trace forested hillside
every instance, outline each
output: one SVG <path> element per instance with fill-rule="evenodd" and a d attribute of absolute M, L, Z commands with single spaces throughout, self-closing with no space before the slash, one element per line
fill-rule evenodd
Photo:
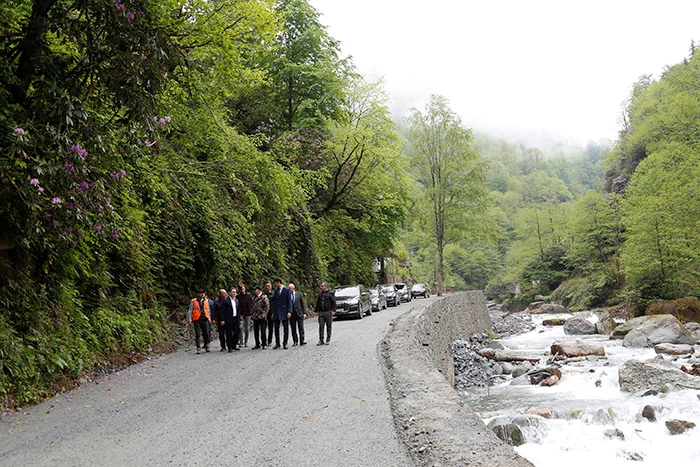
<path fill-rule="evenodd" d="M 280 276 L 309 292 L 321 282 L 376 284 L 378 263 L 390 279 L 428 283 L 438 292 L 479 288 L 496 298 L 524 304 L 541 294 L 575 309 L 623 304 L 639 314 L 651 300 L 700 294 L 698 239 L 700 162 L 700 56 L 695 53 L 654 80 L 646 76 L 633 86 L 618 141 L 579 148 L 556 142 L 538 147 L 512 143 L 470 130 L 450 108 L 448 96 L 432 96 L 423 109 L 411 109 L 409 116 L 391 116 L 383 83 L 364 80 L 306 0 L 8 0 L 0 4 L 0 340 L 0 405 L 23 404 L 73 383 L 78 376 L 114 356 L 138 352 L 168 340 L 168 319 L 183 309 L 198 287 L 213 291 L 242 281 L 249 285 Z"/>
<path fill-rule="evenodd" d="M 623 123 L 618 140 L 611 144 L 591 144 L 579 150 L 549 144 L 544 150 L 495 140 L 485 135 L 475 135 L 473 146 L 490 167 L 485 178 L 492 206 L 486 217 L 474 217 L 473 222 L 481 224 L 490 235 L 467 235 L 454 237 L 446 248 L 447 286 L 452 289 L 485 288 L 490 296 L 525 305 L 538 294 L 576 309 L 623 304 L 630 313 L 642 314 L 650 301 L 700 295 L 700 233 L 700 153 L 698 148 L 700 127 L 700 56 L 693 47 L 689 58 L 665 71 L 657 81 L 646 75 L 636 83 L 623 111 Z M 420 238 L 420 224 L 413 219 L 402 238 L 413 261 L 411 271 L 417 280 L 431 282 L 435 276 L 434 246 Z"/>
<path fill-rule="evenodd" d="M 373 261 L 388 254 L 406 211 L 407 185 L 401 163 L 401 148 L 381 84 L 365 82 L 319 20 L 319 13 L 303 0 L 266 1 L 92 0 L 81 1 L 9 0 L 0 4 L 0 216 L 3 221 L 0 243 L 0 389 L 5 404 L 24 403 L 63 385 L 113 354 L 145 349 L 165 338 L 165 316 L 184 306 L 200 286 L 212 291 L 243 281 L 249 285 L 280 275 L 307 290 L 325 279 L 333 283 L 375 282 Z"/>

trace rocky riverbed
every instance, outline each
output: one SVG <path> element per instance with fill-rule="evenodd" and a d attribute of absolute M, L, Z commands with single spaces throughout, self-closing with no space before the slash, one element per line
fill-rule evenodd
<path fill-rule="evenodd" d="M 539 467 L 554 467 L 564 463 L 572 467 L 585 466 L 595 463 L 608 466 L 643 465 L 653 466 L 669 464 L 679 467 L 695 466 L 699 458 L 700 394 L 700 336 L 695 323 L 679 323 L 670 315 L 650 316 L 628 320 L 623 327 L 619 322 L 605 323 L 610 316 L 603 310 L 574 313 L 506 315 L 493 305 L 490 309 L 495 334 L 503 333 L 503 338 L 478 334 L 453 342 L 456 387 L 460 394 L 500 438 L 516 447 L 516 451 Z"/>
<path fill-rule="evenodd" d="M 462 390 L 477 386 L 482 387 L 500 383 L 511 377 L 514 372 L 516 377 L 523 374 L 532 368 L 531 361 L 526 358 L 518 363 L 505 362 L 497 362 L 482 354 L 485 349 L 504 349 L 498 341 L 486 334 L 474 334 L 467 339 L 454 341 L 452 345 L 455 369 L 455 389 Z M 494 333 L 500 338 L 518 335 L 532 330 L 537 326 L 529 314 L 505 314 L 498 304 L 489 304 L 488 310 Z"/>

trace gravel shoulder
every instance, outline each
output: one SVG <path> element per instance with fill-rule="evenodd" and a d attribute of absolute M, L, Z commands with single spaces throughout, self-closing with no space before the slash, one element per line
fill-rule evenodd
<path fill-rule="evenodd" d="M 156 357 L 52 398 L 40 404 L 0 418 L 0 465 L 46 466 L 121 465 L 211 465 L 304 466 L 334 465 L 353 466 L 381 465 L 408 466 L 413 464 L 396 432 L 377 346 L 389 329 L 392 320 L 410 309 L 409 303 L 357 320 L 334 321 L 332 345 L 317 347 L 318 325 L 315 319 L 306 320 L 307 346 L 275 350 L 252 350 L 248 347 L 236 353 L 219 352 L 218 342 L 212 343 L 212 353 L 196 355 L 191 348 Z"/>
<path fill-rule="evenodd" d="M 425 306 L 432 304 L 434 299 L 414 303 L 415 307 L 395 320 L 391 330 L 380 345 L 387 385 L 391 398 L 392 410 L 400 437 L 409 450 L 416 465 L 434 467 L 441 466 L 532 467 L 530 462 L 516 454 L 512 446 L 506 445 L 491 432 L 450 385 L 446 379 L 430 362 L 420 347 L 421 343 L 416 337 L 416 324 Z"/>

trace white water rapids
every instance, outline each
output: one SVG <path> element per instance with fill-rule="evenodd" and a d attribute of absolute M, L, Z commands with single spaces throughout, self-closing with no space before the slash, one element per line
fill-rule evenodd
<path fill-rule="evenodd" d="M 618 365 L 629 359 L 646 360 L 656 357 L 654 350 L 625 348 L 620 340 L 609 340 L 607 336 L 566 336 L 561 326 L 546 327 L 541 324 L 544 319 L 572 315 L 532 315 L 537 327 L 531 332 L 500 340 L 506 349 L 534 352 L 541 350 L 542 364 L 551 357 L 550 345 L 557 340 L 580 340 L 604 343 L 607 358 L 585 359 L 562 366 L 562 380 L 553 387 L 500 385 L 487 388 L 473 388 L 461 393 L 473 409 L 480 414 L 486 423 L 496 416 L 521 414 L 528 408 L 547 409 L 553 414 L 550 419 L 540 419 L 541 423 L 522 430 L 526 443 L 515 450 L 538 467 L 585 467 L 639 466 L 646 467 L 700 467 L 700 391 L 688 390 L 642 397 L 621 392 L 618 383 Z M 665 425 L 665 420 L 679 419 L 695 423 L 696 427 L 678 435 L 671 435 Z M 644 405 L 656 407 L 657 422 L 651 422 L 641 416 Z M 618 428 L 624 435 L 624 440 L 606 437 L 604 431 Z"/>

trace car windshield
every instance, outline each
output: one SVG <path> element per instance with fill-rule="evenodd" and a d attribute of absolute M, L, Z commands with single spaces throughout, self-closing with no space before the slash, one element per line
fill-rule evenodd
<path fill-rule="evenodd" d="M 372 289 L 370 292 L 372 297 L 374 297 L 378 296 L 379 292 L 375 289 Z"/>
<path fill-rule="evenodd" d="M 359 287 L 354 286 L 356 287 L 344 287 L 336 290 L 335 293 L 336 297 L 345 297 L 358 296 L 360 295 L 359 288 Z"/>
<path fill-rule="evenodd" d="M 394 287 L 392 286 L 386 286 L 382 288 L 385 293 L 387 292 L 391 292 L 395 291 Z"/>
<path fill-rule="evenodd" d="M 425 286 L 422 284 L 416 284 L 411 288 L 414 290 L 422 290 Z"/>
<path fill-rule="evenodd" d="M 397 289 L 403 289 L 405 286 L 405 284 L 401 283 L 396 283 L 398 284 L 394 284 Z"/>

